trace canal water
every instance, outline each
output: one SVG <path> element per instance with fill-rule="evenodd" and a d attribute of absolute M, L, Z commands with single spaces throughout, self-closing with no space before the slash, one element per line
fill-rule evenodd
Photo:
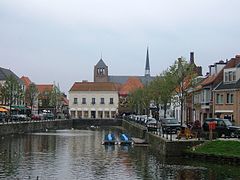
<path fill-rule="evenodd" d="M 2 137 L 0 140 L 0 179 L 32 179 L 47 180 L 52 179 L 61 180 L 88 179 L 92 180 L 111 179 L 115 180 L 154 179 L 186 179 L 190 180 L 199 179 L 240 179 L 240 168 L 236 166 L 224 165 L 216 163 L 209 163 L 189 160 L 182 158 L 168 158 L 160 156 L 157 152 L 152 150 L 148 147 L 120 146 L 121 145 L 107 146 L 101 145 L 104 135 L 112 130 L 107 129 L 97 129 L 93 130 L 61 130 L 49 132 L 18 135 L 7 137 Z M 114 131 L 115 135 L 120 132 Z"/>

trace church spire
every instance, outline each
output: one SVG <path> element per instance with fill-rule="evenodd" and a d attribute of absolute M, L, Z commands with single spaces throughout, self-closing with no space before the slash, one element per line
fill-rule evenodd
<path fill-rule="evenodd" d="M 149 49 L 147 46 L 147 50 L 146 61 L 145 72 L 145 76 L 150 76 L 150 69 L 149 56 Z"/>

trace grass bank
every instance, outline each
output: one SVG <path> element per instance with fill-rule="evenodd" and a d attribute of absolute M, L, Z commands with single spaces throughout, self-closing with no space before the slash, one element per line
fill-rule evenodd
<path fill-rule="evenodd" d="M 232 157 L 236 157 L 240 158 L 240 141 L 222 141 L 219 140 L 215 141 L 207 142 L 195 148 L 192 152 L 195 153 L 200 154 L 213 155 L 217 156 Z"/>

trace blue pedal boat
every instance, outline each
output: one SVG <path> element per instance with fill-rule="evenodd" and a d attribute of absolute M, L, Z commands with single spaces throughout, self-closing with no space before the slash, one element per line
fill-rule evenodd
<path fill-rule="evenodd" d="M 105 145 L 115 145 L 117 143 L 115 135 L 112 133 L 108 133 L 110 134 L 105 135 L 103 143 Z"/>
<path fill-rule="evenodd" d="M 121 133 L 119 137 L 120 141 L 119 144 L 122 145 L 130 145 L 134 142 L 132 140 L 127 134 L 123 133 L 122 134 Z"/>

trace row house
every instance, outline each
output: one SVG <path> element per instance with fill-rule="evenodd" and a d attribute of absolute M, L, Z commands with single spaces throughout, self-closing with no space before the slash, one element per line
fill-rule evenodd
<path fill-rule="evenodd" d="M 10 107 L 10 106 L 14 107 L 24 107 L 25 102 L 24 101 L 24 95 L 25 87 L 23 81 L 13 72 L 9 69 L 7 69 L 0 67 L 0 104 L 1 106 L 5 106 L 8 110 Z"/>
<path fill-rule="evenodd" d="M 81 82 L 75 82 L 71 88 L 69 92 L 69 104 L 70 114 L 71 118 L 96 118 L 100 119 L 104 118 L 105 119 L 114 118 L 118 112 L 118 108 L 119 100 L 118 91 L 119 87 L 116 83 L 108 82 L 88 82 L 85 81 Z"/>
<path fill-rule="evenodd" d="M 203 122 L 204 119 L 208 118 L 213 117 L 213 89 L 221 82 L 222 76 L 222 70 L 226 64 L 226 62 L 222 61 L 220 61 L 212 65 L 209 66 L 209 71 L 207 75 L 195 88 L 193 98 L 193 107 L 194 105 L 193 112 L 193 120 L 198 120 L 202 122 Z"/>
<path fill-rule="evenodd" d="M 30 113 L 35 114 L 41 113 L 44 111 L 53 112 L 51 113 L 58 114 L 68 114 L 68 100 L 65 94 L 60 92 L 60 88 L 58 87 L 54 84 L 38 84 L 36 85 L 37 93 L 36 98 L 34 99 L 32 112 Z M 33 83 L 28 77 L 24 76 L 22 76 L 21 79 L 25 85 L 27 91 L 28 87 L 29 89 L 30 84 L 34 84 Z M 30 102 L 27 101 L 29 101 L 26 97 L 25 102 L 27 107 L 28 105 L 30 108 Z"/>
<path fill-rule="evenodd" d="M 204 119 L 214 117 L 228 118 L 237 121 L 234 119 L 239 119 L 238 114 L 234 114 L 235 110 L 239 105 L 233 99 L 237 98 L 237 86 L 238 70 L 237 66 L 240 62 L 240 57 L 238 56 L 226 62 L 220 61 L 214 64 L 209 66 L 209 71 L 206 77 L 195 86 L 193 93 L 193 108 L 192 121 L 200 120 L 203 124 Z M 239 75 L 240 77 L 240 72 Z"/>
<path fill-rule="evenodd" d="M 222 80 L 220 84 L 213 90 L 213 112 L 215 117 L 229 119 L 237 125 L 240 125 L 240 56 L 236 56 L 236 57 L 231 59 L 228 63 L 223 70 L 222 75 Z"/>

